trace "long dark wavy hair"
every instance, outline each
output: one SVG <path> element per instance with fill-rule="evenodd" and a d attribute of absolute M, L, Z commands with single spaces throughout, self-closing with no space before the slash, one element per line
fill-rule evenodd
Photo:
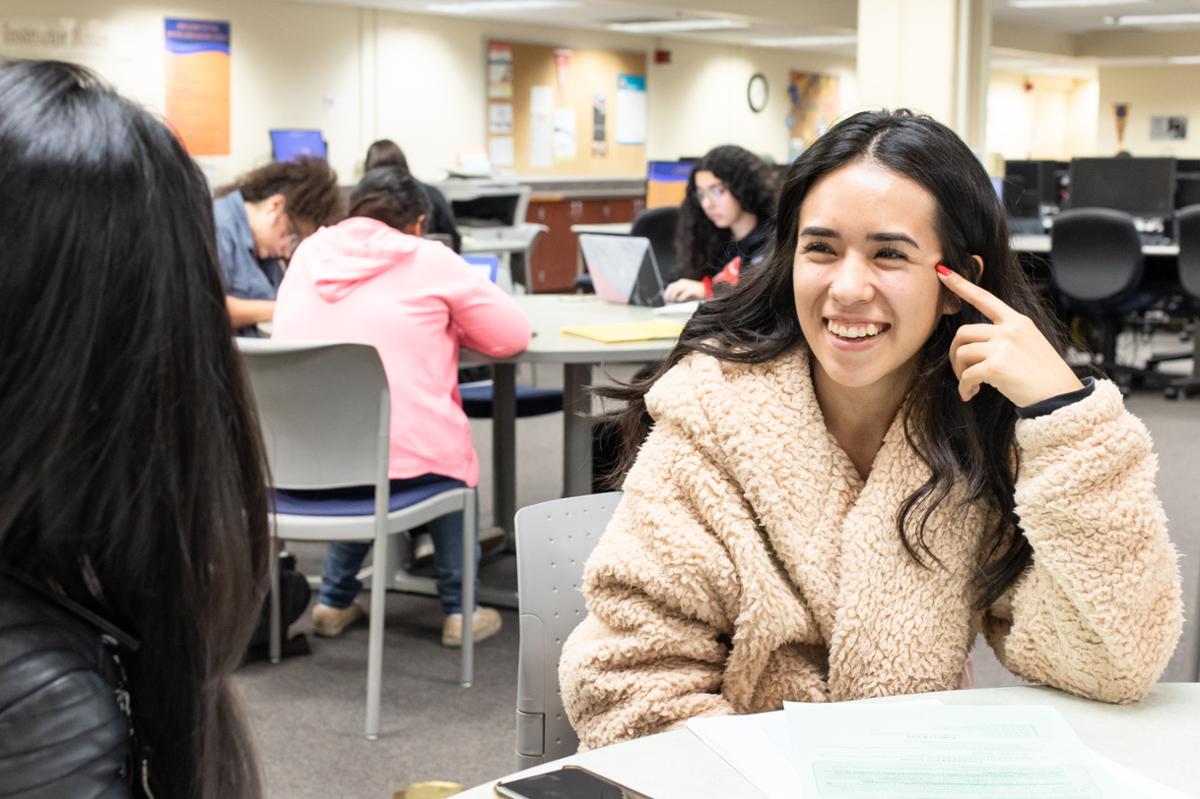
<path fill-rule="evenodd" d="M 264 457 L 249 392 L 231 336 L 217 263 L 212 208 L 203 175 L 165 125 L 78 66 L 58 62 L 12 61 L 0 64 L 0 420 L 0 564 L 54 588 L 133 634 L 142 644 L 136 654 L 123 653 L 136 732 L 151 749 L 150 786 L 155 795 L 175 799 L 251 799 L 262 795 L 253 747 L 228 678 L 244 652 L 264 595 L 269 542 Z"/>
<path fill-rule="evenodd" d="M 760 224 L 770 222 L 775 214 L 777 188 L 774 171 L 760 158 L 738 145 L 722 145 L 711 150 L 695 164 L 689 176 L 685 198 L 680 208 L 680 216 L 676 232 L 676 249 L 682 276 L 693 279 L 716 275 L 724 265 L 724 252 L 732 237 L 730 230 L 716 227 L 704 212 L 696 195 L 695 175 L 699 171 L 709 171 L 724 183 L 743 209 L 755 215 Z"/>
<path fill-rule="evenodd" d="M 617 473 L 625 473 L 653 423 L 643 397 L 657 379 L 690 352 L 701 352 L 726 361 L 762 364 L 804 343 L 794 300 L 792 277 L 801 204 L 816 180 L 854 161 L 867 160 L 915 181 L 932 195 L 938 207 L 935 225 L 945 263 L 1032 320 L 1059 352 L 1063 351 L 1061 327 L 1038 296 L 1010 248 L 1005 213 L 982 166 L 953 131 L 929 117 L 901 110 L 858 113 L 844 120 L 818 139 L 792 166 L 781 189 L 772 252 L 763 267 L 750 274 L 735 291 L 703 304 L 687 324 L 674 351 L 654 372 L 627 385 L 595 389 L 598 395 L 626 403 L 608 418 L 619 425 L 624 455 Z M 958 327 L 987 320 L 965 302 L 959 313 L 943 316 L 918 354 L 918 367 L 901 411 L 908 441 L 931 471 L 931 477 L 900 505 L 896 529 L 908 553 L 920 563 L 937 559 L 924 542 L 925 523 L 957 482 L 966 489 L 967 501 L 984 501 L 996 514 L 996 523 L 985 535 L 978 578 L 978 607 L 990 605 L 1021 573 L 1031 558 L 1031 547 L 1021 532 L 1014 511 L 1015 465 L 1019 463 L 1014 440 L 1016 415 L 1013 404 L 987 384 L 970 403 L 961 402 L 948 353 Z M 981 277 L 971 255 L 979 255 L 986 266 Z"/>

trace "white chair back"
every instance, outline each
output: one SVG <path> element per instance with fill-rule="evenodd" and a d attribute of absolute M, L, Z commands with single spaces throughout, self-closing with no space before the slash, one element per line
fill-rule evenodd
<path fill-rule="evenodd" d="M 517 544 L 520 636 L 517 709 L 517 766 L 521 769 L 575 753 L 579 742 L 566 717 L 562 704 L 557 671 L 563 643 L 572 630 L 583 620 L 586 610 L 581 588 L 584 563 L 598 541 L 621 498 L 620 491 L 554 500 L 520 509 L 514 518 Z"/>
<path fill-rule="evenodd" d="M 365 344 L 279 341 L 268 339 L 237 338 L 255 397 L 273 484 L 277 488 L 299 490 L 387 484 L 390 406 L 386 374 L 375 348 Z"/>

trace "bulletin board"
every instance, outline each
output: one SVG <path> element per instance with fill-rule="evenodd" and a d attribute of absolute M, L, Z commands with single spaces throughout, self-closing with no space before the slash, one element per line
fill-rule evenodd
<path fill-rule="evenodd" d="M 644 176 L 646 172 L 646 57 L 644 52 L 611 52 L 492 40 L 486 42 L 487 60 L 485 124 L 489 155 L 494 169 L 511 169 L 523 176 Z"/>

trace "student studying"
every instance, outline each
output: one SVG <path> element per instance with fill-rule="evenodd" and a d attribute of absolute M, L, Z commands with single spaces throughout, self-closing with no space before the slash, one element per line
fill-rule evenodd
<path fill-rule="evenodd" d="M 371 344 L 379 353 L 388 377 L 392 410 L 389 477 L 394 491 L 445 478 L 470 486 L 477 485 L 479 466 L 457 387 L 459 347 L 468 347 L 492 356 L 507 356 L 522 351 L 530 341 L 530 323 L 513 300 L 442 244 L 419 238 L 429 205 L 420 183 L 396 166 L 382 166 L 368 172 L 351 195 L 348 219 L 318 232 L 298 248 L 279 291 L 273 336 L 282 340 L 332 340 Z M 370 548 L 369 543 L 341 542 L 329 544 L 318 602 L 312 612 L 315 633 L 335 637 L 365 614 L 354 600 L 363 587 L 357 575 Z M 438 591 L 444 613 L 441 641 L 446 646 L 461 646 L 464 609 L 461 596 L 463 565 L 461 514 L 448 514 L 429 523 L 438 575 Z M 499 631 L 502 620 L 494 608 L 474 608 L 474 635 L 477 643 Z"/>
<path fill-rule="evenodd" d="M 834 126 L 795 162 L 780 196 L 773 256 L 739 290 L 700 306 L 665 364 L 643 380 L 597 393 L 627 402 L 619 415 L 629 469 L 621 503 L 586 566 L 583 588 L 590 613 L 565 643 L 559 670 L 564 706 L 586 749 L 665 730 L 696 716 L 776 710 L 783 701 L 823 702 L 955 689 L 977 634 L 982 632 L 1007 668 L 1027 679 L 1104 702 L 1135 702 L 1158 680 L 1181 632 L 1182 612 L 1177 558 L 1155 490 L 1150 437 L 1109 380 L 1081 382 L 1062 358 L 1057 327 L 1041 306 L 1009 248 L 1003 212 L 983 168 L 953 131 L 927 117 L 900 112 L 861 112 Z"/>

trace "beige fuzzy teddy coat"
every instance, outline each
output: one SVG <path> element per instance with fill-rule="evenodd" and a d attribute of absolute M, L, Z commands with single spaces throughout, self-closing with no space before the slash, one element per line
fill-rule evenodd
<path fill-rule="evenodd" d="M 694 716 L 776 710 L 784 700 L 831 701 L 956 689 L 973 640 L 981 630 L 1007 668 L 1026 679 L 1106 702 L 1136 702 L 1160 676 L 1182 630 L 1182 610 L 1177 558 L 1154 487 L 1156 461 L 1146 427 L 1126 410 L 1114 384 L 1100 380 L 1090 397 L 1045 416 L 1016 423 L 1021 465 L 1015 490 L 1016 510 L 1034 553 L 1028 569 L 986 613 L 973 609 L 975 561 L 988 514 L 978 506 L 959 507 L 953 493 L 930 517 L 925 540 L 945 567 L 921 568 L 904 550 L 894 527 L 898 507 L 929 474 L 905 439 L 901 419 L 892 423 L 865 483 L 827 430 L 813 391 L 806 353 L 798 349 L 769 363 L 743 366 L 692 353 L 666 374 L 646 396 L 655 424 L 624 484 L 625 495 L 585 568 L 584 588 L 589 614 L 564 645 L 559 672 L 565 710 L 586 749 L 657 732 Z"/>

